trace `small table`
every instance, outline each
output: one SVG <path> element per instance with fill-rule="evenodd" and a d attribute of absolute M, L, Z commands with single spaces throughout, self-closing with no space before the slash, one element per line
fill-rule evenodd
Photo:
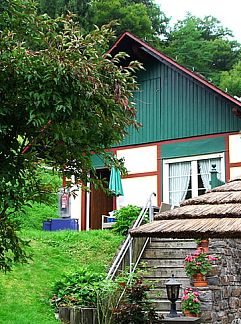
<path fill-rule="evenodd" d="M 102 215 L 102 230 L 104 229 L 108 229 L 112 228 L 112 226 L 116 223 L 113 221 L 113 217 L 111 217 L 106 215 Z"/>

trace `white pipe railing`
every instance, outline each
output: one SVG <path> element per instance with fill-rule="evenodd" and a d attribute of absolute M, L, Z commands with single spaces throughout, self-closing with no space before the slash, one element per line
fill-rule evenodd
<path fill-rule="evenodd" d="M 132 245 L 133 239 L 130 234 L 128 234 L 123 244 L 112 265 L 107 275 L 107 279 L 113 279 L 115 276 L 120 266 L 123 261 L 129 250 L 129 269 L 130 273 L 135 271 L 137 265 L 140 259 L 146 245 L 147 245 L 149 238 L 145 241 L 141 250 L 134 265 L 132 263 Z M 149 221 L 150 223 L 153 219 L 152 197 L 157 195 L 153 192 L 148 199 L 146 204 L 142 209 L 138 217 L 133 225 L 131 229 L 133 229 L 140 226 L 144 219 L 146 215 L 148 210 L 149 210 Z"/>

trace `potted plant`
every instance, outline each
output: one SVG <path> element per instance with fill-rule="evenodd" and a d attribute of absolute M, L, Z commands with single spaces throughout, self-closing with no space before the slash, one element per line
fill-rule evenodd
<path fill-rule="evenodd" d="M 198 317 L 200 314 L 200 306 L 199 293 L 191 288 L 186 288 L 181 299 L 182 301 L 182 305 L 181 303 L 182 310 L 185 316 L 192 317 Z"/>
<path fill-rule="evenodd" d="M 203 249 L 201 250 L 205 253 L 208 253 L 209 241 L 209 239 L 195 239 L 195 241 L 197 245 L 197 249 Z"/>
<path fill-rule="evenodd" d="M 208 255 L 198 248 L 192 255 L 187 255 L 185 259 L 185 263 L 184 266 L 186 274 L 191 278 L 193 278 L 194 282 L 194 286 L 200 287 L 201 286 L 207 286 L 207 282 L 205 279 L 206 274 L 212 270 L 213 262 L 214 261 L 218 259 L 212 255 Z"/>

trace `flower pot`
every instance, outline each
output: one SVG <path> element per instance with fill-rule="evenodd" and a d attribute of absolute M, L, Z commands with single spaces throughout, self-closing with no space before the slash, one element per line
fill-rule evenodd
<path fill-rule="evenodd" d="M 198 249 L 200 249 L 203 251 L 201 252 L 208 253 L 209 240 L 207 239 L 205 240 L 201 240 L 201 241 L 198 245 Z"/>
<path fill-rule="evenodd" d="M 199 317 L 199 314 L 196 314 L 192 313 L 188 310 L 184 310 L 184 312 L 183 310 L 184 316 L 189 317 Z"/>
<path fill-rule="evenodd" d="M 204 287 L 208 286 L 208 284 L 206 280 L 205 281 L 205 276 L 200 273 L 196 273 L 198 274 L 193 275 L 193 285 L 196 287 Z"/>

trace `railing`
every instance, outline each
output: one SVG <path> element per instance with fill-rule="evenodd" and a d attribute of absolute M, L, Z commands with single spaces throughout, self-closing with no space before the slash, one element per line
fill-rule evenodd
<path fill-rule="evenodd" d="M 120 250 L 115 258 L 113 263 L 107 275 L 107 279 L 114 279 L 118 272 L 122 270 L 129 268 L 129 272 L 131 273 L 135 271 L 138 264 L 148 242 L 149 242 L 149 238 L 143 237 L 145 238 L 137 238 L 133 239 L 129 233 L 122 245 Z M 133 229 L 140 226 L 147 215 L 147 212 L 149 212 L 149 222 L 153 221 L 153 216 L 152 197 L 157 195 L 153 192 L 148 199 L 146 205 L 142 209 L 137 219 L 131 228 Z"/>

